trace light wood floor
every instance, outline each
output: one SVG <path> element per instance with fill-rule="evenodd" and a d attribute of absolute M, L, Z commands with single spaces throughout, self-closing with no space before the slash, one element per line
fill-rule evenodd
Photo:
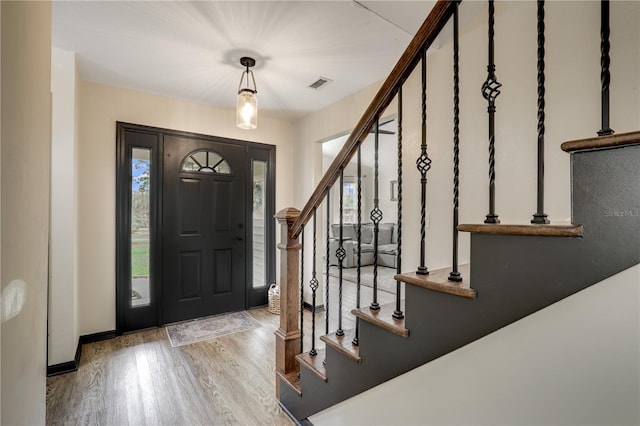
<path fill-rule="evenodd" d="M 84 345 L 78 371 L 47 379 L 47 424 L 152 425 L 168 424 L 175 425 L 213 424 L 218 425 L 292 425 L 293 423 L 281 409 L 275 397 L 275 333 L 280 317 L 271 314 L 263 307 L 248 312 L 261 323 L 262 327 L 248 331 L 176 348 L 171 347 L 164 328 L 144 331 L 90 344 Z M 350 312 L 355 305 L 355 286 L 346 281 L 343 288 L 343 329 L 353 328 L 355 322 Z M 311 328 L 311 313 L 306 310 L 304 328 L 305 351 L 310 350 Z M 337 286 L 331 286 L 331 324 L 337 323 Z M 325 346 L 318 338 L 324 331 L 324 313 L 317 313 L 317 347 Z M 368 305 L 371 299 L 371 290 L 362 286 L 362 305 Z M 394 296 L 380 291 L 378 301 L 384 303 L 394 301 Z"/>

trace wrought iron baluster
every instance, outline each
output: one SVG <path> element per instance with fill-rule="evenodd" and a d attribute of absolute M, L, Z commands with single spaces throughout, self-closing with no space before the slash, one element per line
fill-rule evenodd
<path fill-rule="evenodd" d="M 615 131 L 610 128 L 610 98 L 609 94 L 610 82 L 610 40 L 609 9 L 610 7 L 609 0 L 601 0 L 601 61 L 601 118 L 602 128 L 596 133 L 600 136 L 612 135 Z"/>
<path fill-rule="evenodd" d="M 421 149 L 421 153 L 416 162 L 417 168 L 421 175 L 421 230 L 420 253 L 420 266 L 418 266 L 416 273 L 422 275 L 428 275 L 429 273 L 426 263 L 426 196 L 427 174 L 431 167 L 431 160 L 427 153 L 426 133 L 427 131 L 426 127 L 427 123 L 426 106 L 427 61 L 426 48 L 422 52 L 421 68 L 422 90 L 422 100 L 421 104 L 422 110 Z"/>
<path fill-rule="evenodd" d="M 486 216 L 485 223 L 491 223 L 495 224 L 500 223 L 498 216 L 495 211 L 495 111 L 496 113 L 495 101 L 500 92 L 502 84 L 498 82 L 495 73 L 496 67 L 494 61 L 494 29 L 495 15 L 494 0 L 488 0 L 488 62 L 487 69 L 488 73 L 486 81 L 482 84 L 482 92 L 483 96 L 488 102 L 489 130 L 489 212 Z"/>
<path fill-rule="evenodd" d="M 317 351 L 315 347 L 315 336 L 316 324 L 315 326 L 316 318 L 316 292 L 319 286 L 319 282 L 316 276 L 316 233 L 317 229 L 316 216 L 316 208 L 313 209 L 313 255 L 312 278 L 310 281 L 310 287 L 312 291 L 312 332 L 311 349 L 309 353 L 312 357 L 317 355 Z"/>
<path fill-rule="evenodd" d="M 362 143 L 360 142 L 358 146 L 357 155 L 357 173 L 358 177 L 357 184 L 358 182 L 357 197 L 357 215 L 358 219 L 357 232 L 357 260 L 356 293 L 356 309 L 360 309 L 361 295 L 361 254 L 362 232 L 362 195 L 361 186 L 362 182 L 361 155 L 361 149 Z M 353 345 L 359 345 L 359 317 L 356 317 L 355 337 L 352 341 Z"/>
<path fill-rule="evenodd" d="M 397 144 L 397 180 L 398 184 L 397 205 L 397 223 L 396 228 L 397 232 L 396 265 L 396 271 L 399 275 L 402 271 L 401 267 L 402 249 L 402 194 L 403 174 L 402 169 L 403 165 L 402 146 L 402 127 L 403 123 L 402 110 L 402 86 L 398 90 L 398 106 L 397 129 L 398 133 Z M 404 319 L 404 314 L 401 308 L 401 283 L 398 279 L 396 282 L 396 306 L 392 316 L 397 319 Z"/>
<path fill-rule="evenodd" d="M 377 300 L 378 262 L 378 244 L 379 224 L 383 218 L 383 214 L 379 207 L 379 118 L 376 118 L 374 144 L 374 207 L 370 214 L 370 217 L 374 225 L 373 236 L 373 299 L 369 309 L 374 310 L 379 310 L 380 306 Z"/>
<path fill-rule="evenodd" d="M 301 245 L 300 268 L 300 335 L 300 353 L 304 352 L 303 347 L 304 349 L 303 339 L 304 341 L 304 314 L 303 316 L 304 310 L 304 256 L 305 240 L 304 242 L 305 227 L 303 227 L 301 234 Z"/>
<path fill-rule="evenodd" d="M 344 190 L 344 168 L 340 168 L 340 181 L 339 204 L 339 216 L 340 214 L 339 223 L 339 245 L 336 251 L 336 255 L 339 265 L 339 271 L 338 275 L 339 279 L 338 284 L 338 326 L 336 332 L 336 336 L 343 336 L 344 332 L 342 328 L 342 304 L 343 282 L 343 262 L 346 256 L 346 252 L 343 245 L 343 212 Z"/>
<path fill-rule="evenodd" d="M 330 310 L 329 299 L 330 294 L 329 290 L 330 286 L 330 218 L 331 214 L 330 193 L 330 188 L 327 188 L 326 197 L 326 207 L 327 211 L 326 224 L 326 251 L 325 262 L 326 270 L 325 293 L 325 334 L 329 334 L 329 314 Z"/>
<path fill-rule="evenodd" d="M 537 211 L 533 216 L 531 223 L 536 224 L 546 224 L 550 223 L 544 210 L 544 149 L 545 141 L 544 137 L 545 133 L 545 34 L 545 25 L 544 21 L 545 17 L 544 4 L 544 0 L 537 0 L 537 92 L 538 96 L 537 105 L 537 149 Z"/>
<path fill-rule="evenodd" d="M 458 269 L 458 246 L 459 238 L 457 229 L 459 218 L 459 16 L 458 12 L 459 2 L 454 5 L 453 24 L 453 54 L 454 110 L 454 162 L 453 219 L 452 270 L 449 275 L 448 280 L 458 282 L 462 281 L 462 276 Z"/>

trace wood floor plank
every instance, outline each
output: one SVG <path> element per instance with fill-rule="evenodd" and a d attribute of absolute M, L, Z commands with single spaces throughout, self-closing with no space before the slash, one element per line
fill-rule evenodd
<path fill-rule="evenodd" d="M 111 425 L 140 424 L 170 424 L 289 425 L 293 424 L 280 407 L 275 397 L 275 343 L 274 332 L 278 324 L 277 317 L 268 313 L 265 308 L 250 313 L 264 325 L 251 331 L 172 349 L 163 329 L 150 330 L 85 345 L 78 372 L 49 378 L 47 384 L 47 424 L 100 424 Z"/>
<path fill-rule="evenodd" d="M 247 312 L 262 325 L 258 328 L 176 348 L 171 347 L 164 328 L 148 330 L 84 345 L 78 371 L 47 379 L 47 424 L 56 425 L 76 424 L 107 425 L 197 425 L 294 425 L 275 399 L 275 332 L 279 324 L 279 317 L 269 313 L 265 307 Z M 343 285 L 343 329 L 355 327 L 355 320 L 350 312 L 356 305 L 356 285 L 345 281 Z M 330 330 L 335 331 L 337 324 L 338 288 L 332 285 L 330 296 Z M 319 337 L 325 330 L 325 311 L 318 311 L 316 315 L 316 347 L 321 350 L 324 346 Z M 311 311 L 304 311 L 304 344 L 307 351 L 311 345 Z M 373 297 L 370 287 L 361 286 L 361 304 L 366 307 Z M 378 300 L 381 304 L 395 300 L 395 295 L 379 291 Z"/>

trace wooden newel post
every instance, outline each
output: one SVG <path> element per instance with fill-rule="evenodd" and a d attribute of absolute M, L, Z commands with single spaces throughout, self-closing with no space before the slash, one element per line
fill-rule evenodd
<path fill-rule="evenodd" d="M 285 208 L 274 215 L 281 227 L 280 242 L 277 247 L 281 250 L 280 267 L 280 322 L 279 329 L 275 332 L 276 340 L 276 396 L 280 398 L 280 375 L 287 375 L 299 372 L 299 365 L 295 359 L 300 347 L 301 332 L 299 328 L 299 313 L 298 309 L 299 301 L 299 254 L 301 246 L 298 237 L 291 238 L 291 231 L 293 224 L 301 212 L 294 208 Z"/>

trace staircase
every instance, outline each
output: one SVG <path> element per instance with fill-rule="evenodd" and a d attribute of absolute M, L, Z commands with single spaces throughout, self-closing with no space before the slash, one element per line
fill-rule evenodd
<path fill-rule="evenodd" d="M 402 85 L 413 68 L 421 64 L 425 92 L 426 50 L 450 19 L 455 21 L 454 42 L 457 46 L 458 2 L 439 1 L 394 69 L 303 210 L 285 209 L 276 216 L 281 225 L 281 309 L 280 328 L 276 333 L 276 388 L 281 404 L 296 419 L 300 420 L 339 402 L 457 349 L 603 280 L 640 262 L 640 132 L 615 134 L 609 129 L 608 86 L 603 78 L 602 127 L 598 137 L 567 142 L 561 148 L 571 156 L 571 224 L 549 224 L 544 213 L 544 112 L 544 73 L 538 83 L 543 89 L 538 104 L 542 125 L 538 125 L 538 209 L 531 224 L 500 224 L 494 209 L 494 181 L 490 183 L 490 211 L 483 224 L 457 224 L 457 191 L 454 202 L 454 252 L 452 268 L 428 271 L 423 248 L 417 272 L 403 272 L 401 260 L 398 265 L 396 302 L 377 306 L 375 277 L 373 306 L 359 307 L 349 313 L 357 318 L 355 329 L 342 329 L 342 302 L 339 298 L 337 330 L 319 337 L 326 347 L 316 348 L 316 313 L 318 281 L 322 275 L 313 270 L 311 283 L 313 315 L 311 347 L 300 353 L 302 318 L 298 309 L 301 288 L 308 284 L 300 281 L 300 235 L 305 225 L 313 220 L 313 256 L 315 266 L 318 209 L 336 181 L 341 180 L 343 168 L 358 152 L 362 140 L 371 129 L 377 130 L 377 119 L 394 97 L 398 96 L 399 146 L 399 228 L 402 222 Z M 426 176 L 431 163 L 426 150 L 425 114 L 423 113 L 422 142 L 417 164 L 421 174 L 422 219 L 421 248 L 425 243 L 424 221 Z M 494 137 L 493 121 L 496 81 L 492 74 L 490 54 L 485 96 L 489 106 L 490 145 Z M 457 265 L 457 232 L 471 233 L 470 265 Z M 538 9 L 538 32 L 544 31 L 544 13 Z M 493 2 L 489 0 L 489 25 L 491 29 Z M 602 2 L 603 16 L 608 16 L 608 2 Z M 608 75 L 607 60 L 602 62 L 602 73 Z M 332 289 L 342 294 L 342 280 Z M 405 283 L 405 295 L 400 294 L 400 283 Z M 604 41 L 608 44 L 608 31 L 602 31 Z M 489 42 L 491 52 L 493 40 L 490 29 Z M 372 219 L 376 225 L 375 203 Z M 490 157 L 490 177 L 494 165 Z M 608 46 L 602 57 L 608 57 Z M 398 243 L 402 247 L 401 230 Z"/>

